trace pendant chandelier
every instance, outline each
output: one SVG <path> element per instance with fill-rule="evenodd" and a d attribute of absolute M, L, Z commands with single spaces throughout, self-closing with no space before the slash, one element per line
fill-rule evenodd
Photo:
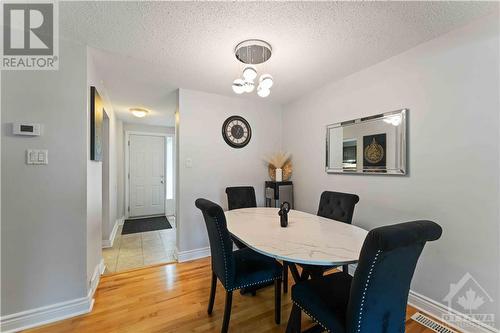
<path fill-rule="evenodd" d="M 272 49 L 269 43 L 261 40 L 253 39 L 240 42 L 235 49 L 235 55 L 238 61 L 245 64 L 242 74 L 242 78 L 239 78 L 233 81 L 232 88 L 236 94 L 250 93 L 254 91 L 258 74 L 256 66 L 264 63 L 269 60 L 272 54 Z M 262 74 L 259 78 L 257 84 L 257 95 L 264 98 L 270 95 L 270 90 L 273 85 L 273 77 L 269 74 Z"/>

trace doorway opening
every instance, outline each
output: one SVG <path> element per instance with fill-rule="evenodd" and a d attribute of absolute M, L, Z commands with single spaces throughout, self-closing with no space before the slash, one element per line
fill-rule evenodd
<path fill-rule="evenodd" d="M 173 262 L 177 261 L 176 235 L 175 174 L 175 131 L 171 128 L 165 127 L 163 132 L 157 132 L 160 126 L 153 126 L 148 130 L 147 126 L 142 126 L 141 131 L 127 129 L 134 126 L 124 123 L 125 208 L 125 217 L 123 225 L 119 227 L 113 250 L 117 252 L 115 264 L 107 265 L 109 273 L 115 273 L 151 265 Z"/>

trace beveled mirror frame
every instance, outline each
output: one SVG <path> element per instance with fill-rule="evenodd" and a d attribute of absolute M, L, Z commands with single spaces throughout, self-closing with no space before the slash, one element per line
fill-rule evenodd
<path fill-rule="evenodd" d="M 406 136 L 407 130 L 407 121 L 409 109 L 401 109 L 399 110 L 393 111 L 356 119 L 327 125 L 326 130 L 326 159 L 325 164 L 327 173 L 350 174 L 388 175 L 407 175 L 407 140 Z M 401 132 L 398 137 L 400 150 L 399 155 L 399 168 L 388 169 L 388 168 L 375 170 L 371 169 L 356 169 L 336 168 L 332 166 L 329 166 L 330 155 L 330 130 L 334 128 L 352 126 L 352 125 L 383 120 L 394 116 L 396 115 L 401 115 Z"/>

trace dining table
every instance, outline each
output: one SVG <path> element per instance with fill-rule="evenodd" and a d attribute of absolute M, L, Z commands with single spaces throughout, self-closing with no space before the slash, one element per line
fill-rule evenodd
<path fill-rule="evenodd" d="M 284 228 L 280 223 L 279 208 L 258 207 L 256 208 L 245 208 L 226 211 L 225 215 L 228 229 L 231 234 L 251 249 L 261 254 L 283 261 L 289 268 L 296 283 L 310 276 L 314 276 L 314 268 L 329 266 L 339 266 L 357 263 L 361 249 L 368 232 L 360 227 L 297 210 L 289 210 L 288 215 L 288 225 Z M 296 265 L 300 263 L 303 268 L 300 275 Z"/>

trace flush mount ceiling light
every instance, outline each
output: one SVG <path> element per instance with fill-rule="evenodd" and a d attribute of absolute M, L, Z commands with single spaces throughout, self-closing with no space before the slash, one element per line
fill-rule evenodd
<path fill-rule="evenodd" d="M 262 40 L 254 39 L 250 39 L 241 42 L 236 46 L 235 51 L 235 55 L 237 59 L 241 62 L 245 64 L 257 65 L 265 62 L 270 59 L 272 53 L 272 49 L 270 44 Z"/>
<path fill-rule="evenodd" d="M 130 108 L 129 110 L 135 117 L 142 118 L 146 116 L 149 112 L 147 109 L 141 108 Z"/>
<path fill-rule="evenodd" d="M 255 85 L 254 81 L 258 75 L 256 66 L 264 63 L 269 60 L 272 54 L 272 49 L 269 43 L 261 40 L 251 39 L 239 43 L 235 49 L 235 55 L 238 61 L 246 65 L 243 70 L 242 75 L 243 78 L 239 78 L 233 81 L 232 88 L 236 94 L 249 93 L 253 92 L 255 89 Z M 270 93 L 270 89 L 273 85 L 273 79 L 271 75 L 267 74 L 263 74 L 259 79 L 257 89 L 258 96 L 263 97 L 267 97 Z"/>

